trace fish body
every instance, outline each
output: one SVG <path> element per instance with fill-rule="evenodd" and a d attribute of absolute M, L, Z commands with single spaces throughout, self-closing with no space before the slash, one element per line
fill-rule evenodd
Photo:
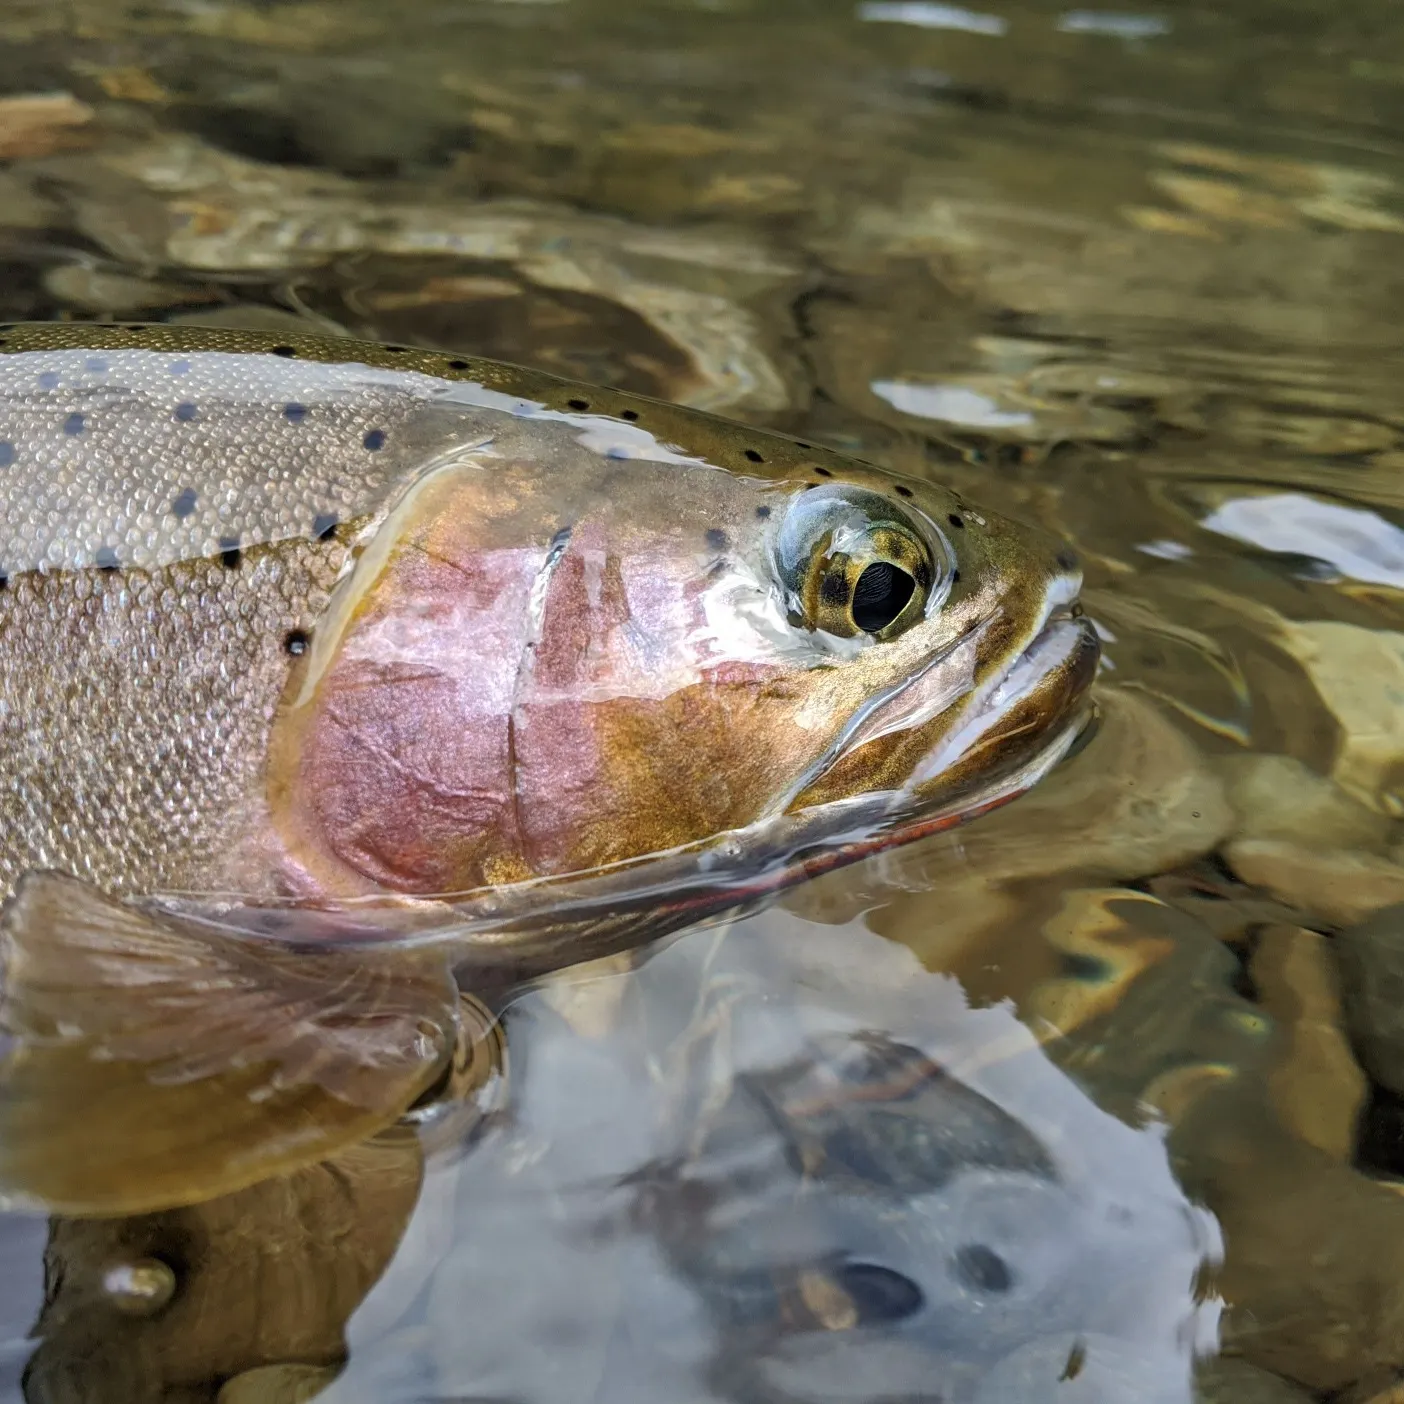
<path fill-rule="evenodd" d="M 827 865 L 968 817 L 1025 789 L 1068 747 L 1083 719 L 1098 645 L 1074 607 L 1080 574 L 1058 545 L 930 483 L 903 479 L 814 447 L 660 403 L 484 361 L 336 340 L 188 328 L 49 325 L 0 327 L 0 873 L 9 964 L 5 1013 L 12 1038 L 69 1040 L 122 1072 L 167 1057 L 181 1021 L 218 1002 L 219 1028 L 165 1080 L 191 1090 L 239 1065 L 239 1097 L 253 1097 L 250 1068 L 276 1068 L 282 1090 L 314 1083 L 360 1128 L 427 1084 L 457 1035 L 453 970 L 536 972 L 623 947 Z M 306 1022 L 290 1055 L 287 1008 Z M 333 1058 L 311 1033 L 335 1025 Z"/>

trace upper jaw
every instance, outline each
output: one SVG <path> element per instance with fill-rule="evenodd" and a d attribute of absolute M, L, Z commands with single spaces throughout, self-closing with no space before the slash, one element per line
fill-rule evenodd
<path fill-rule="evenodd" d="M 1100 647 L 1077 604 L 1082 575 L 1077 571 L 1055 574 L 1046 585 L 1037 613 L 1026 627 L 1024 648 L 986 673 L 989 631 L 1002 621 L 1003 605 L 993 600 L 964 624 L 959 633 L 933 650 L 893 684 L 865 701 L 850 717 L 826 749 L 767 810 L 766 818 L 789 812 L 798 800 L 861 748 L 895 732 L 917 733 L 946 716 L 953 718 L 896 793 L 905 793 L 932 780 L 973 746 L 1003 716 L 1063 670 L 1076 673 L 1076 655 Z"/>
<path fill-rule="evenodd" d="M 936 779 L 1000 727 L 1021 705 L 1033 703 L 1043 690 L 1055 691 L 1063 681 L 1072 695 L 1057 708 L 1060 714 L 1069 710 L 1068 703 L 1082 696 L 1093 674 L 1100 648 L 1092 623 L 1065 604 L 1046 613 L 1042 624 L 1026 647 L 990 678 L 971 699 L 956 725 L 945 733 L 915 768 L 906 787 L 913 790 Z"/>

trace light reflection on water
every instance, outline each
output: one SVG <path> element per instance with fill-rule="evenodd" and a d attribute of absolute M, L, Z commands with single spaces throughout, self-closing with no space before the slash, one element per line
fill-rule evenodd
<path fill-rule="evenodd" d="M 973 1400 L 1041 1397 L 1081 1351 L 1088 1399 L 1128 1389 L 1139 1399 L 1185 1399 L 1192 1349 L 1213 1343 L 1217 1308 L 1192 1296 L 1197 1270 L 1219 1250 L 1212 1216 L 1191 1207 L 1170 1173 L 1161 1132 L 1109 1117 L 1049 1062 L 1008 1008 L 970 1009 L 956 980 L 920 969 L 909 953 L 856 923 L 824 927 L 775 912 L 725 929 L 694 931 L 632 973 L 557 983 L 515 1005 L 508 1021 L 517 1068 L 512 1123 L 455 1165 L 433 1169 L 403 1246 L 348 1329 L 352 1363 L 325 1398 L 714 1399 L 731 1397 L 824 1400 L 884 1396 Z"/>

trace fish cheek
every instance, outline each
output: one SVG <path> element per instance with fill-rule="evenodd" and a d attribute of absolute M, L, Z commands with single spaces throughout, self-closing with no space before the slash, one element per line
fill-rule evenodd
<path fill-rule="evenodd" d="M 725 679 L 705 678 L 660 698 L 621 698 L 588 704 L 530 703 L 520 709 L 515 728 L 519 810 L 527 847 L 541 871 L 581 871 L 705 839 L 757 820 L 790 788 L 824 744 L 824 736 L 796 723 L 804 699 L 803 684 L 781 669 L 730 667 Z"/>
<path fill-rule="evenodd" d="M 459 891 L 501 878 L 491 870 L 512 837 L 508 757 L 503 729 L 487 718 L 483 724 L 462 725 L 458 681 L 350 659 L 325 686 L 315 724 L 306 731 L 298 776 L 303 802 L 304 838 L 377 886 L 423 894 Z"/>
<path fill-rule="evenodd" d="M 935 742 L 940 730 L 938 726 L 929 725 L 890 733 L 860 745 L 841 758 L 800 794 L 790 809 L 796 811 L 870 792 L 901 789 L 916 766 Z"/>
<path fill-rule="evenodd" d="M 341 633 L 333 655 L 315 679 L 294 677 L 271 745 L 268 787 L 274 822 L 292 862 L 326 895 L 349 895 L 379 889 L 415 894 L 448 893 L 525 876 L 513 798 L 509 716 L 520 645 L 520 617 L 530 572 L 509 553 L 452 559 L 413 548 L 396 553 Z"/>

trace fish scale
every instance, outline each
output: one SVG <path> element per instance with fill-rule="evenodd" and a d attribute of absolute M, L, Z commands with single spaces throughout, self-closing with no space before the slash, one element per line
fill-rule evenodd
<path fill-rule="evenodd" d="M 314 535 L 320 524 L 365 514 L 395 480 L 412 468 L 398 431 L 446 383 L 418 373 L 213 352 L 197 358 L 146 350 L 55 351 L 0 357 L 0 572 L 10 576 L 32 569 L 77 570 L 100 564 L 154 568 L 192 557 L 213 556 L 228 546 Z"/>
<path fill-rule="evenodd" d="M 349 548 L 336 540 L 292 543 L 277 552 L 257 548 L 234 570 L 215 559 L 183 562 L 149 571 L 29 573 L 15 577 L 0 597 L 0 800 L 10 837 L 0 847 L 0 893 L 7 893 L 28 868 L 67 870 L 116 892 L 207 886 L 222 854 L 235 851 L 263 818 L 262 762 L 268 731 L 290 667 L 285 639 L 292 630 L 309 630 L 324 608 Z"/>

